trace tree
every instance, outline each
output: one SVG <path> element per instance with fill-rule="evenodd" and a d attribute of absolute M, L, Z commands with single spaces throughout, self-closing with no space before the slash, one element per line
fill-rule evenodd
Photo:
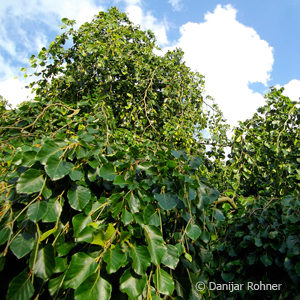
<path fill-rule="evenodd" d="M 235 171 L 231 173 L 231 179 L 237 179 L 237 186 L 241 193 L 246 196 L 248 195 L 277 197 L 281 197 L 290 194 L 299 195 L 300 187 L 299 180 L 300 134 L 299 130 L 300 120 L 299 103 L 291 101 L 290 99 L 282 94 L 283 89 L 277 90 L 274 87 L 266 96 L 266 105 L 258 109 L 257 113 L 250 120 L 240 123 L 240 127 L 236 129 L 235 133 L 232 140 L 232 158 L 230 162 L 230 168 Z"/>
<path fill-rule="evenodd" d="M 30 84 L 35 93 L 34 100 L 22 103 L 16 110 L 1 109 L 0 139 L 1 143 L 1 214 L 0 219 L 1 269 L 10 273 L 3 285 L 8 299 L 29 299 L 37 295 L 44 298 L 108 299 L 118 297 L 160 299 L 166 295 L 184 298 L 195 294 L 198 264 L 196 259 L 199 248 L 204 248 L 214 233 L 213 216 L 207 209 L 220 194 L 207 182 L 204 150 L 206 141 L 200 136 L 204 128 L 214 125 L 223 129 L 221 114 L 215 105 L 212 116 L 207 115 L 203 108 L 203 78 L 186 67 L 182 60 L 183 53 L 178 50 L 159 56 L 154 54 L 155 42 L 153 35 L 134 27 L 125 15 L 113 8 L 106 13 L 100 12 L 91 23 L 87 23 L 75 30 L 73 21 L 63 20 L 68 30 L 56 38 L 47 49 L 43 48 L 37 57 L 31 56 L 31 67 L 36 70 L 32 75 L 40 78 Z M 211 140 L 225 139 L 225 131 L 215 130 Z M 13 273 L 10 266 L 18 261 L 19 268 Z M 219 218 L 223 214 L 217 210 Z"/>
<path fill-rule="evenodd" d="M 232 139 L 231 157 L 222 173 L 225 179 L 222 184 L 226 187 L 224 192 L 238 203 L 238 210 L 219 229 L 219 242 L 211 253 L 216 263 L 214 272 L 219 280 L 231 281 L 244 284 L 247 282 L 282 283 L 280 291 L 269 291 L 268 294 L 276 299 L 291 299 L 300 294 L 299 286 L 300 280 L 300 214 L 299 181 L 300 117 L 299 105 L 283 95 L 283 89 L 272 89 L 266 96 L 266 105 L 258 109 L 252 118 L 241 123 L 236 129 Z M 236 297 L 258 297 L 265 298 L 267 291 L 251 291 L 241 290 Z M 234 292 L 227 295 L 233 296 Z"/>

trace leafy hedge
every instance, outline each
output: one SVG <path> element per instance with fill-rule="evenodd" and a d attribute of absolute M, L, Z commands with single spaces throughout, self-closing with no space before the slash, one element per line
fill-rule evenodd
<path fill-rule="evenodd" d="M 44 297 L 49 294 L 53 297 L 60 297 L 66 294 L 75 295 L 76 299 L 110 299 L 119 289 L 131 299 L 136 299 L 141 295 L 148 298 L 151 293 L 153 299 L 159 299 L 159 294 L 172 295 L 175 289 L 180 296 L 194 290 L 194 284 L 192 278 L 182 287 L 184 281 L 193 274 L 193 261 L 198 255 L 198 249 L 203 247 L 215 236 L 213 220 L 207 217 L 205 212 L 210 203 L 218 199 L 219 193 L 205 185 L 199 171 L 202 162 L 199 157 L 187 156 L 183 151 L 158 151 L 145 157 L 138 149 L 115 144 L 105 148 L 103 139 L 92 133 L 98 131 L 89 129 L 90 133 L 82 131 L 77 139 L 65 140 L 44 138 L 36 145 L 20 147 L 11 162 L 11 172 L 8 177 L 12 186 L 0 197 L 3 203 L 1 236 L 0 243 L 5 245 L 2 260 L 3 265 L 7 251 L 11 251 L 18 259 L 22 259 L 24 270 L 10 282 L 7 294 L 8 299 L 20 298 L 29 299 L 35 292 Z M 223 213 L 215 208 L 214 212 L 216 221 L 224 219 Z"/>

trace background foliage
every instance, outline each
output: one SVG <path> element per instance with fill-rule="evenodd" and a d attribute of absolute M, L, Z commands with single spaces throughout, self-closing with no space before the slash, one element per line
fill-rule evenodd
<path fill-rule="evenodd" d="M 267 296 L 289 299 L 299 294 L 300 261 L 299 256 L 299 106 L 282 95 L 282 90 L 273 89 L 266 95 L 267 103 L 252 119 L 240 124 L 229 142 L 226 136 L 227 127 L 219 110 L 209 97 L 204 97 L 204 78 L 184 65 L 182 51 L 178 50 L 159 56 L 155 54 L 155 38 L 151 32 L 144 32 L 131 24 L 126 15 L 113 8 L 106 13 L 102 12 L 90 23 L 86 23 L 75 31 L 73 21 L 63 19 L 65 31 L 37 55 L 30 58 L 33 80 L 30 85 L 35 93 L 34 100 L 22 103 L 17 109 L 7 109 L 5 100 L 1 100 L 0 110 L 1 176 L 0 251 L 0 270 L 8 276 L 1 286 L 1 294 L 10 299 L 195 299 L 254 297 L 251 293 L 243 291 L 239 294 L 205 290 L 201 292 L 196 289 L 197 281 L 231 282 L 262 281 L 266 283 L 284 283 L 284 290 Z M 225 162 L 224 148 L 231 146 L 230 158 Z"/>

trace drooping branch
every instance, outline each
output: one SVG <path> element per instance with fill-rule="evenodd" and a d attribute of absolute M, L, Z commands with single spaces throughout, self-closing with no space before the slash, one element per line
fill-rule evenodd
<path fill-rule="evenodd" d="M 232 199 L 228 197 L 223 197 L 225 196 L 218 198 L 219 199 L 214 202 L 214 206 L 217 207 L 217 205 L 218 205 L 225 202 L 229 203 L 236 211 L 238 208 L 233 199 Z"/>

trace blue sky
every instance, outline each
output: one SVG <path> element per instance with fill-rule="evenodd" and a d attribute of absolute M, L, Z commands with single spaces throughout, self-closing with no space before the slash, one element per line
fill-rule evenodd
<path fill-rule="evenodd" d="M 284 86 L 286 95 L 296 101 L 300 96 L 300 0 L 234 0 L 230 1 L 214 0 L 109 0 L 14 0 L 10 1 L 0 0 L 0 93 L 14 105 L 33 96 L 22 87 L 27 83 L 19 71 L 21 67 L 26 67 L 30 54 L 37 54 L 40 48 L 49 44 L 59 32 L 60 19 L 66 17 L 77 20 L 78 25 L 90 20 L 99 10 L 106 10 L 113 5 L 128 13 L 131 20 L 145 29 L 151 29 L 156 34 L 158 43 L 163 51 L 181 46 L 185 53 L 185 59 L 190 68 L 206 76 L 206 92 L 214 97 L 230 124 L 236 125 L 238 120 L 243 120 L 251 116 L 259 106 L 265 104 L 263 96 L 270 86 Z"/>

